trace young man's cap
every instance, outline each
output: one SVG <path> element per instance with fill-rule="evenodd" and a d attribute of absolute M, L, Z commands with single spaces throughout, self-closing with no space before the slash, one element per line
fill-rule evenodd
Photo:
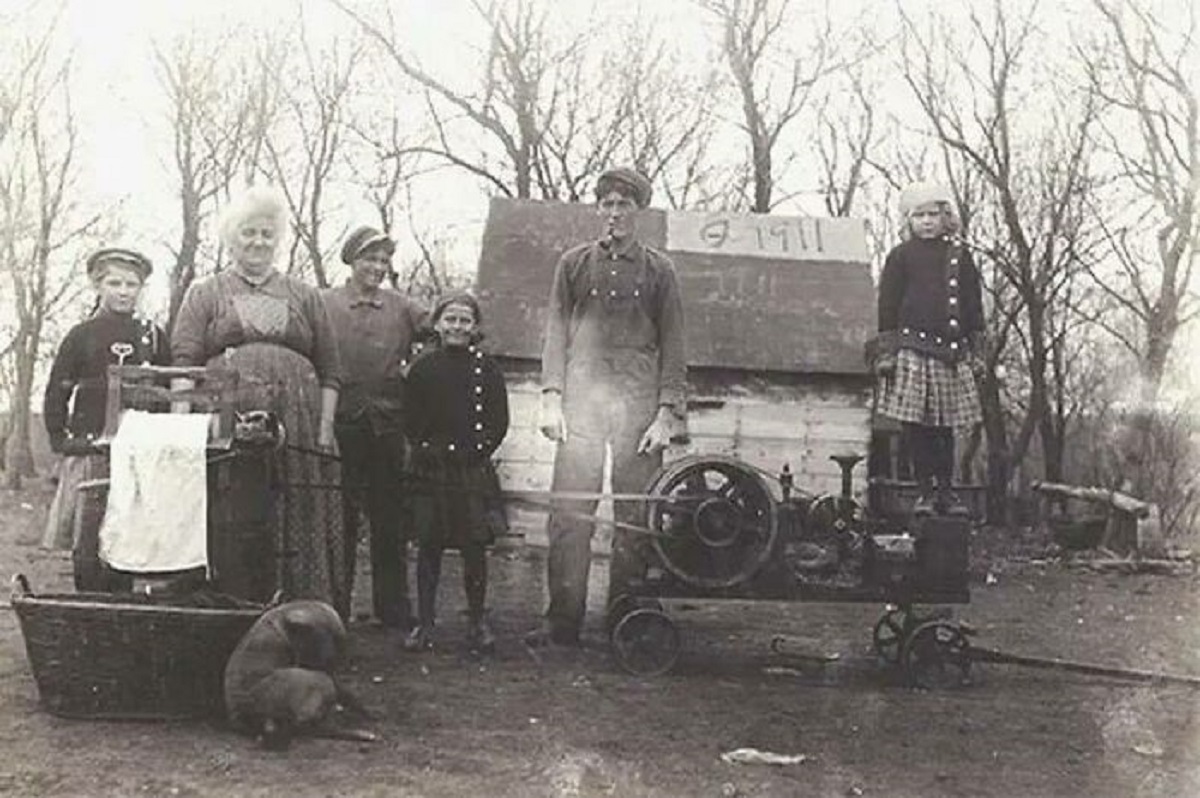
<path fill-rule="evenodd" d="M 601 199 L 605 194 L 614 189 L 631 195 L 634 200 L 640 208 L 648 208 L 652 194 L 652 184 L 647 177 L 635 169 L 628 167 L 618 167 L 607 170 L 601 174 L 597 180 L 595 190 L 597 200 Z"/>
<path fill-rule="evenodd" d="M 901 214 L 906 217 L 916 208 L 931 203 L 945 203 L 953 205 L 953 195 L 947 187 L 939 183 L 933 182 L 918 182 L 910 185 L 901 191 L 899 205 Z"/>
<path fill-rule="evenodd" d="M 153 271 L 152 263 L 147 257 L 136 251 L 131 249 L 115 247 L 101 248 L 89 256 L 86 262 L 87 273 L 90 278 L 94 279 L 102 272 L 105 265 L 109 263 L 118 263 L 133 268 L 144 282 Z"/>
<path fill-rule="evenodd" d="M 369 226 L 361 226 L 352 232 L 345 241 L 341 251 L 341 260 L 347 264 L 351 264 L 367 250 L 374 247 L 382 247 L 389 257 L 395 253 L 396 243 L 385 233 Z"/>

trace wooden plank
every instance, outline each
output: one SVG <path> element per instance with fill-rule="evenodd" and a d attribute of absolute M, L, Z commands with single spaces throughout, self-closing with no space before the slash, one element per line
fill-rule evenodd
<path fill-rule="evenodd" d="M 851 263 L 868 261 L 864 221 L 859 219 L 739 214 L 721 211 L 701 212 L 672 210 L 667 213 L 666 248 L 672 252 L 691 252 L 715 255 L 772 258 L 784 261 L 830 261 Z"/>
<path fill-rule="evenodd" d="M 687 316 L 687 349 L 691 366 L 864 376 L 863 346 L 875 329 L 875 289 L 865 251 L 865 232 L 861 221 L 788 217 L 727 217 L 748 231 L 763 229 L 764 245 L 754 252 L 724 251 L 702 240 L 695 250 L 670 248 L 667 213 L 652 208 L 639 215 L 639 232 L 646 243 L 668 253 L 675 263 Z M 498 355 L 536 360 L 540 357 L 545 311 L 555 264 L 564 250 L 601 235 L 601 221 L 593 206 L 513 200 L 499 197 L 492 200 L 482 242 L 477 289 L 489 330 L 489 345 Z M 712 220 L 698 222 L 697 232 Z"/>

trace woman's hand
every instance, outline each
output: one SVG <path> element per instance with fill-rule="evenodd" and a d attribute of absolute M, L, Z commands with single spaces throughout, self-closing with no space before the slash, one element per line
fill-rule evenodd
<path fill-rule="evenodd" d="M 316 444 L 320 450 L 327 452 L 333 452 L 336 445 L 336 439 L 334 429 L 334 423 L 338 399 L 338 389 L 328 386 L 323 386 L 321 390 L 321 400 Z"/>
<path fill-rule="evenodd" d="M 195 387 L 195 381 L 186 377 L 175 377 L 170 380 L 169 386 L 172 393 L 184 393 L 191 392 Z M 184 400 L 179 401 L 172 401 L 170 409 L 172 413 L 189 413 L 191 410 L 191 402 Z"/>
<path fill-rule="evenodd" d="M 336 445 L 336 438 L 334 430 L 334 425 L 332 421 L 326 422 L 323 419 L 318 428 L 317 442 L 316 442 L 319 449 L 326 452 L 333 452 Z"/>
<path fill-rule="evenodd" d="M 895 353 L 881 353 L 874 361 L 872 365 L 875 375 L 881 378 L 890 377 L 895 373 L 897 362 L 897 358 Z"/>

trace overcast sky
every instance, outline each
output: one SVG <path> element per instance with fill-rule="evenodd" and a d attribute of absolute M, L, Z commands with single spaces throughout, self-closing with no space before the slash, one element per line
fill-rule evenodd
<path fill-rule="evenodd" d="M 177 238 L 176 174 L 163 159 L 168 155 L 163 101 L 151 60 L 151 42 L 163 42 L 192 26 L 257 28 L 291 24 L 302 11 L 310 29 L 332 36 L 355 28 L 328 0 L 140 0 L 66 0 L 64 26 L 76 49 L 75 104 L 83 135 L 83 188 L 103 207 L 114 207 L 127 224 L 125 236 L 161 263 L 170 260 L 169 244 Z M 477 40 L 480 23 L 468 0 L 394 0 L 393 5 L 407 44 L 430 71 L 467 80 L 478 71 L 478 50 L 465 43 Z M 689 0 L 554 0 L 556 12 L 567 18 L 626 18 L 636 15 L 668 23 L 672 44 L 700 68 L 714 62 L 710 31 Z M 486 198 L 477 183 L 458 173 L 439 177 L 438 190 L 421 198 L 421 210 L 431 224 L 454 225 L 458 243 L 457 259 L 472 264 L 477 256 L 478 233 L 486 212 Z M 1051 37 L 1059 36 L 1065 49 L 1072 34 L 1086 33 L 1096 19 L 1085 0 L 1043 1 Z M 831 4 L 831 13 L 850 24 L 866 15 L 878 26 L 894 6 L 869 0 L 841 0 Z M 349 196 L 340 210 L 342 225 L 372 220 L 370 209 Z M 929 7 L 947 11 L 964 6 L 939 0 L 905 0 L 905 12 L 918 18 Z M 1169 19 L 1183 16 L 1192 0 L 1157 0 L 1151 4 Z M 0 0 L 4 18 L 29 5 L 31 0 Z M 800 212 L 815 207 L 802 194 L 782 212 Z M 388 71 L 373 75 L 384 92 L 395 77 Z M 368 0 L 354 4 L 368 11 L 378 3 Z M 811 8 L 812 3 L 796 0 L 796 8 Z M 155 302 L 161 301 L 162 287 L 154 287 Z M 39 6 L 49 5 L 51 0 L 32 0 Z M 1200 358 L 1200 348 L 1188 343 Z"/>

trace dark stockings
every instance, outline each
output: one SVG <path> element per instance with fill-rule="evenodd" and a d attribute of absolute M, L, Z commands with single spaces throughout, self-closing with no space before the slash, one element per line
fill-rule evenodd
<path fill-rule="evenodd" d="M 443 547 L 423 545 L 419 548 L 417 569 L 419 622 L 422 626 L 433 627 L 436 616 L 436 598 L 441 571 Z M 472 621 L 478 621 L 484 614 L 487 583 L 487 569 L 486 548 L 482 545 L 473 544 L 464 546 L 460 549 L 463 562 L 464 587 L 468 606 L 468 614 Z"/>
<path fill-rule="evenodd" d="M 935 479 L 942 490 L 949 490 L 952 483 L 954 468 L 954 440 L 952 428 L 941 426 L 929 426 L 907 423 L 903 426 L 912 460 L 914 474 L 921 495 L 930 496 Z"/>

